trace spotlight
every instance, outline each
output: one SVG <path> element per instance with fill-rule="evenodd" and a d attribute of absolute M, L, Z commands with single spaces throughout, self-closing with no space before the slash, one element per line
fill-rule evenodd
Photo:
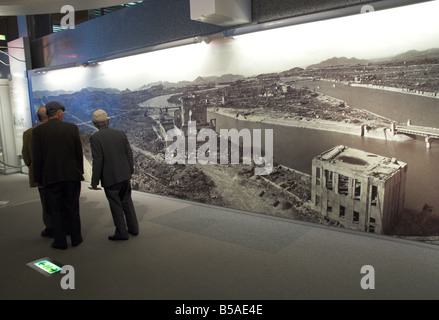
<path fill-rule="evenodd" d="M 195 38 L 195 42 L 197 43 L 201 43 L 205 42 L 203 43 L 208 44 L 210 43 L 210 38 L 208 37 L 203 37 L 199 36 Z"/>

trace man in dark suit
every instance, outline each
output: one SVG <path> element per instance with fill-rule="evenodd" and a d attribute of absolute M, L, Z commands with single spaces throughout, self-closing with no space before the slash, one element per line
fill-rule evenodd
<path fill-rule="evenodd" d="M 114 223 L 116 229 L 114 235 L 108 237 L 111 240 L 128 240 L 128 234 L 137 235 L 139 231 L 135 209 L 132 201 L 130 179 L 134 171 L 132 150 L 129 144 L 126 134 L 122 131 L 109 128 L 109 118 L 104 110 L 99 109 L 93 113 L 93 123 L 99 130 L 90 137 L 90 141 L 93 161 L 91 187 L 96 190 L 100 180 L 109 203 Z"/>
<path fill-rule="evenodd" d="M 78 127 L 74 124 L 62 121 L 65 109 L 64 105 L 56 101 L 52 101 L 46 104 L 46 113 L 49 119 L 47 122 L 34 128 L 32 134 L 32 151 L 34 179 L 38 186 L 43 186 L 47 191 L 48 202 L 52 220 L 52 225 L 54 236 L 52 247 L 59 249 L 67 249 L 66 235 L 70 234 L 72 246 L 77 246 L 82 242 L 81 227 L 79 211 L 79 201 L 81 185 L 83 179 L 83 152 Z"/>
<path fill-rule="evenodd" d="M 23 133 L 23 139 L 22 154 L 23 160 L 25 164 L 29 169 L 29 184 L 31 188 L 38 187 L 34 180 L 33 170 L 32 155 L 32 132 L 35 127 L 31 127 Z M 46 189 L 42 187 L 37 188 L 39 192 L 42 208 L 42 212 L 43 222 L 46 228 L 41 232 L 41 236 L 53 238 L 53 233 L 50 216 L 46 193 Z M 45 106 L 41 106 L 38 110 L 37 113 L 39 124 L 45 123 L 48 119 Z"/>

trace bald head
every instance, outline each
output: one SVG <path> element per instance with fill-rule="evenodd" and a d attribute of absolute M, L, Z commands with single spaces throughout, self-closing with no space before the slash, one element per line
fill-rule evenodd
<path fill-rule="evenodd" d="M 46 113 L 46 109 L 45 106 L 41 106 L 38 110 L 37 112 L 38 118 L 41 123 L 44 122 L 46 122 L 48 119 L 48 117 Z"/>

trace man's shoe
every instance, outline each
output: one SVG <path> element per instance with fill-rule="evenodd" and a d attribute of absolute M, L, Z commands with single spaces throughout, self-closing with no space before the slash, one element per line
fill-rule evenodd
<path fill-rule="evenodd" d="M 45 229 L 41 232 L 41 235 L 42 237 L 53 238 L 53 232 L 49 231 L 47 228 Z"/>
<path fill-rule="evenodd" d="M 128 233 L 134 236 L 136 236 L 140 233 L 136 232 L 132 232 L 128 231 Z"/>
<path fill-rule="evenodd" d="M 83 239 L 79 239 L 81 240 L 72 241 L 72 246 L 75 247 L 79 246 L 83 241 Z"/>
<path fill-rule="evenodd" d="M 51 244 L 52 248 L 64 250 L 67 249 L 67 245 L 61 245 L 55 244 L 54 242 Z"/>
<path fill-rule="evenodd" d="M 128 240 L 128 237 L 124 238 L 119 237 L 115 236 L 109 236 L 108 239 L 113 241 L 124 240 Z"/>

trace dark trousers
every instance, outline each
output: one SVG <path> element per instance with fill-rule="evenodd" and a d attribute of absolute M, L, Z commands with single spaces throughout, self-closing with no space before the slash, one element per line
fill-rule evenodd
<path fill-rule="evenodd" d="M 135 210 L 131 196 L 131 188 L 130 181 L 127 180 L 108 187 L 104 187 L 105 193 L 109 203 L 114 224 L 116 228 L 114 236 L 121 238 L 128 238 L 128 232 L 132 234 L 137 234 L 139 230 L 138 227 L 138 223 Z"/>
<path fill-rule="evenodd" d="M 47 193 L 46 195 L 48 200 L 49 207 L 49 211 L 51 215 L 52 228 L 54 233 L 54 244 L 61 246 L 67 246 L 66 235 L 70 235 L 72 245 L 76 245 L 82 242 L 81 227 L 79 211 L 79 200 L 81 188 L 81 183 L 78 181 L 63 181 L 45 186 Z"/>
<path fill-rule="evenodd" d="M 51 235 L 53 232 L 52 227 L 51 218 L 49 210 L 49 206 L 47 196 L 47 189 L 45 188 L 38 188 L 39 193 L 42 207 L 42 212 L 43 222 L 46 228 L 46 232 L 50 233 Z"/>

